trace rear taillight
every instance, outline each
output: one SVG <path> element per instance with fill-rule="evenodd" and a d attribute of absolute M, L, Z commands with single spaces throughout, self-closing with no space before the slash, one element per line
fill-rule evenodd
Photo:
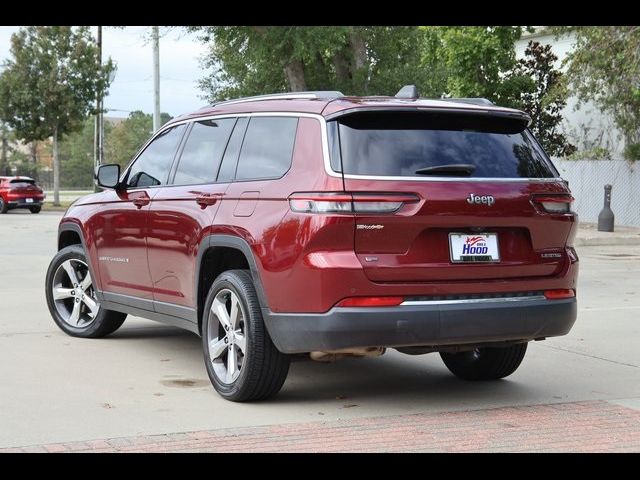
<path fill-rule="evenodd" d="M 544 291 L 544 295 L 547 300 L 567 299 L 575 297 L 575 291 L 572 289 L 555 289 L 553 290 L 548 290 Z"/>
<path fill-rule="evenodd" d="M 559 194 L 555 195 L 534 195 L 532 201 L 546 213 L 559 214 L 567 214 L 571 212 L 571 205 L 574 199 L 570 194 Z"/>
<path fill-rule="evenodd" d="M 292 194 L 289 198 L 290 206 L 293 211 L 303 213 L 365 213 L 387 214 L 396 212 L 404 205 L 408 203 L 415 203 L 420 200 L 418 196 L 412 194 L 380 193 L 300 193 Z"/>
<path fill-rule="evenodd" d="M 404 299 L 403 297 L 353 297 L 344 299 L 336 304 L 336 307 L 373 307 L 398 306 L 403 303 Z"/>

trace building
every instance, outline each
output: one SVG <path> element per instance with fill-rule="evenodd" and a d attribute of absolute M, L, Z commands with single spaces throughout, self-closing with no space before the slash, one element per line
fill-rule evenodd
<path fill-rule="evenodd" d="M 571 142 L 581 151 L 591 150 L 595 147 L 603 147 L 610 151 L 613 159 L 622 159 L 622 153 L 624 149 L 624 142 L 611 117 L 603 112 L 596 106 L 590 103 L 577 108 L 577 101 L 576 97 L 570 97 L 563 112 L 564 120 L 562 126 L 562 131 Z M 533 33 L 525 32 L 521 39 L 517 41 L 515 46 L 517 58 L 523 58 L 525 49 L 530 41 L 535 41 L 545 45 L 551 45 L 553 51 L 558 58 L 557 68 L 566 70 L 562 63 L 572 49 L 575 42 L 575 35 L 571 33 L 558 38 L 551 32 L 551 28 L 546 26 L 536 26 Z"/>

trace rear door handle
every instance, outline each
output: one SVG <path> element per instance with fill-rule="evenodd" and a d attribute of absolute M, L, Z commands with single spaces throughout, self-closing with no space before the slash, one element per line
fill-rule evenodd
<path fill-rule="evenodd" d="M 204 194 L 197 197 L 196 198 L 196 202 L 200 205 L 202 209 L 206 208 L 208 206 L 214 205 L 218 200 L 219 196 L 214 194 L 210 195 L 206 194 Z"/>
<path fill-rule="evenodd" d="M 139 209 L 149 204 L 150 203 L 150 199 L 146 198 L 137 198 L 133 200 L 133 204 Z"/>

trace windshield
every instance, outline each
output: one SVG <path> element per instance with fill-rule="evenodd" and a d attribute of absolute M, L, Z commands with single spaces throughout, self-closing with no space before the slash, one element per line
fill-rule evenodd
<path fill-rule="evenodd" d="M 365 112 L 342 117 L 328 129 L 331 135 L 339 134 L 339 149 L 332 148 L 332 156 L 340 154 L 343 173 L 356 175 L 418 177 L 454 176 L 484 178 L 552 178 L 558 176 L 555 169 L 530 133 L 522 128 L 522 124 L 509 118 L 451 113 L 395 112 Z M 338 142 L 330 137 L 330 146 Z M 332 165 L 341 164 L 332 158 Z"/>

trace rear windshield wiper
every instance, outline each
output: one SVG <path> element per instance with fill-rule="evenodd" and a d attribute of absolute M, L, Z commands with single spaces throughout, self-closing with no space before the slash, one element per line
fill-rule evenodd
<path fill-rule="evenodd" d="M 415 174 L 422 175 L 432 175 L 455 176 L 470 176 L 476 169 L 475 165 L 469 164 L 447 164 L 443 165 L 439 165 L 421 168 L 415 171 Z"/>

